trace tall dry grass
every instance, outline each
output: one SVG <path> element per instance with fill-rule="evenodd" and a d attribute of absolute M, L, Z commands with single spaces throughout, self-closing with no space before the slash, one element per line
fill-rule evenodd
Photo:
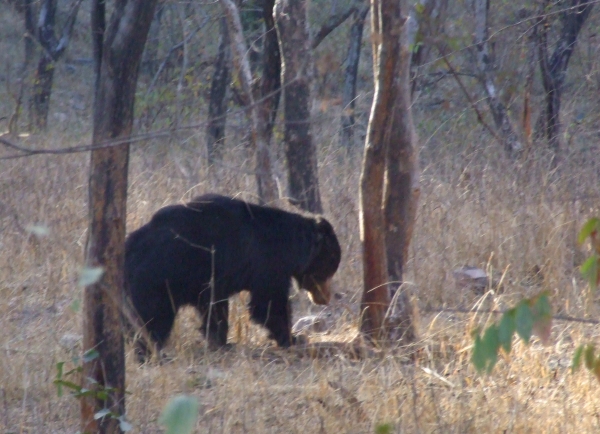
<path fill-rule="evenodd" d="M 337 351 L 318 358 L 273 348 L 260 328 L 249 325 L 242 300 L 233 302 L 231 339 L 238 344 L 228 353 L 205 352 L 194 313 L 188 309 L 180 315 L 167 350 L 171 363 L 137 366 L 127 346 L 127 416 L 139 433 L 162 433 L 156 419 L 169 398 L 180 393 L 196 395 L 201 403 L 197 432 L 220 433 L 371 433 L 378 424 L 389 423 L 393 432 L 594 432 L 600 429 L 598 383 L 587 371 L 572 375 L 568 365 L 578 342 L 598 340 L 597 327 L 555 321 L 552 345 L 544 347 L 535 339 L 529 348 L 517 342 L 510 357 L 503 357 L 491 375 L 478 377 L 470 363 L 471 330 L 496 319 L 492 314 L 431 313 L 440 307 L 503 309 L 525 296 L 550 291 L 554 311 L 580 317 L 597 315 L 596 301 L 588 295 L 577 268 L 586 254 L 575 242 L 578 227 L 589 217 L 598 214 L 599 164 L 595 147 L 598 123 L 596 102 L 585 98 L 590 89 L 577 87 L 564 99 L 563 110 L 567 133 L 564 159 L 558 170 L 552 170 L 540 144 L 525 162 L 507 163 L 497 143 L 491 142 L 468 109 L 448 110 L 416 101 L 415 118 L 421 139 L 422 192 L 408 266 L 407 285 L 421 310 L 419 342 L 412 348 L 394 348 L 358 359 Z M 53 384 L 56 363 L 79 353 L 81 289 L 76 284 L 87 233 L 87 154 L 0 160 L 0 433 L 68 433 L 78 431 L 78 402 L 70 396 L 58 398 Z M 229 117 L 228 150 L 224 163 L 217 168 L 222 180 L 218 185 L 208 182 L 201 113 L 190 119 L 199 128 L 182 131 L 167 140 L 146 142 L 132 147 L 128 212 L 128 230 L 141 226 L 158 208 L 209 191 L 253 197 L 252 158 L 245 143 L 243 115 Z M 358 184 L 362 154 L 360 147 L 348 150 L 337 147 L 338 106 L 325 103 L 315 105 L 314 135 L 319 145 L 319 170 L 325 213 L 334 225 L 343 249 L 343 260 L 333 285 L 342 298 L 329 307 L 329 331 L 311 336 L 314 341 L 346 342 L 355 337 L 362 281 L 358 215 Z M 59 65 L 48 134 L 23 139 L 23 143 L 38 147 L 60 147 L 85 142 L 90 137 L 90 71 L 79 65 L 76 72 Z M 503 289 L 481 295 L 455 285 L 451 271 L 466 264 L 502 274 Z M 8 53 L 22 37 L 8 14 L 2 14 L 1 52 Z M 321 312 L 300 293 L 294 294 L 295 316 Z M 14 76 L 3 77 L 2 113 L 10 113 Z M 567 123 L 584 103 L 590 115 L 580 124 Z M 285 187 L 282 151 L 276 148 L 276 172 Z M 368 112 L 369 94 L 362 94 L 359 103 L 362 125 Z M 27 230 L 28 225 L 44 225 L 50 233 L 38 238 Z M 87 56 L 87 46 L 74 46 L 73 57 Z"/>
<path fill-rule="evenodd" d="M 553 330 L 554 345 L 544 347 L 536 341 L 528 348 L 516 343 L 513 354 L 500 362 L 492 375 L 478 377 L 469 362 L 472 328 L 495 319 L 490 314 L 427 314 L 427 308 L 443 306 L 505 308 L 521 297 L 550 290 L 554 310 L 578 316 L 596 313 L 576 269 L 584 254 L 575 244 L 576 230 L 588 216 L 597 214 L 597 169 L 591 161 L 570 161 L 558 171 L 549 173 L 543 155 L 523 167 L 505 162 L 492 145 L 467 155 L 438 149 L 434 162 L 424 150 L 421 203 L 410 255 L 408 285 L 423 312 L 420 319 L 421 340 L 411 349 L 395 349 L 357 360 L 342 352 L 314 358 L 294 352 L 274 349 L 259 328 L 248 325 L 242 301 L 235 301 L 231 339 L 238 345 L 228 353 L 206 353 L 194 313 L 189 309 L 181 314 L 168 349 L 172 363 L 137 366 L 127 347 L 127 414 L 137 433 L 161 432 L 156 419 L 170 396 L 184 392 L 198 397 L 201 405 L 198 432 L 372 432 L 377 424 L 390 423 L 395 432 L 590 432 L 598 429 L 596 382 L 588 373 L 570 374 L 569 361 L 577 342 L 597 338 L 595 328 L 557 321 Z M 75 432 L 78 426 L 78 404 L 72 397 L 58 398 L 53 383 L 57 361 L 67 361 L 80 350 L 76 340 L 81 332 L 81 312 L 73 310 L 73 302 L 82 298 L 76 283 L 78 268 L 82 265 L 87 226 L 87 155 L 33 157 L 0 162 L 1 247 L 0 252 L 0 352 L 0 424 L 3 432 Z M 211 190 L 253 198 L 254 185 L 247 148 L 231 148 L 222 167 L 223 185 L 211 188 L 204 159 L 197 158 L 193 146 L 170 142 L 136 145 L 131 158 L 128 224 L 130 230 L 142 224 L 160 207 Z M 361 286 L 357 191 L 361 157 L 360 149 L 340 150 L 333 140 L 320 148 L 321 187 L 327 216 L 334 222 L 343 250 L 343 260 L 334 287 L 344 298 L 331 306 L 330 331 L 311 337 L 317 341 L 349 341 L 355 334 Z M 451 270 L 466 264 L 503 272 L 503 291 L 478 295 L 453 283 Z M 60 146 L 75 141 L 60 132 L 46 136 L 45 146 Z M 321 310 L 311 307 L 303 294 L 296 294 L 296 316 Z M 30 224 L 47 226 L 49 235 L 39 238 L 25 230 Z M 329 126 L 317 131 L 325 137 L 334 137 Z"/>

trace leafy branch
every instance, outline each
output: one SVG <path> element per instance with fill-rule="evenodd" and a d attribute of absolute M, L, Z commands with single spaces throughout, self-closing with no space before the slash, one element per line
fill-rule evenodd
<path fill-rule="evenodd" d="M 545 343 L 549 342 L 552 322 L 551 307 L 547 291 L 529 299 L 523 299 L 513 308 L 503 314 L 498 324 L 494 323 L 481 334 L 480 329 L 474 330 L 474 345 L 471 359 L 477 371 L 491 373 L 497 362 L 500 349 L 503 349 L 506 354 L 510 354 L 512 347 L 513 335 L 517 334 L 525 344 L 529 344 L 532 335 L 536 334 Z"/>

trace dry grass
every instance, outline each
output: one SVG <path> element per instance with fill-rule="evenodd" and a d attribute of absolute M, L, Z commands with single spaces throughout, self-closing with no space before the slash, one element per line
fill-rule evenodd
<path fill-rule="evenodd" d="M 427 314 L 428 306 L 506 308 L 522 297 L 550 290 L 554 310 L 575 316 L 596 315 L 595 302 L 588 298 L 577 268 L 585 254 L 575 243 L 576 232 L 585 219 L 598 214 L 599 164 L 588 143 L 594 136 L 599 117 L 590 114 L 580 126 L 569 126 L 569 152 L 560 171 L 549 172 L 546 155 L 532 155 L 530 161 L 513 165 L 503 160 L 497 144 L 489 142 L 469 111 L 450 112 L 415 104 L 415 117 L 422 140 L 422 195 L 408 269 L 409 288 L 421 308 L 420 341 L 412 348 L 396 348 L 357 359 L 345 352 L 332 351 L 319 358 L 273 348 L 262 330 L 248 324 L 242 301 L 235 301 L 231 339 L 238 343 L 230 353 L 206 353 L 193 312 L 186 310 L 179 318 L 167 352 L 174 358 L 170 364 L 137 366 L 127 346 L 127 415 L 138 433 L 162 432 L 156 419 L 169 398 L 182 392 L 197 396 L 200 402 L 199 433 L 372 433 L 378 424 L 389 423 L 394 432 L 592 432 L 600 430 L 598 384 L 588 372 L 571 375 L 568 364 L 578 342 L 598 340 L 597 328 L 562 322 L 554 323 L 553 344 L 544 348 L 535 339 L 529 348 L 517 343 L 512 354 L 499 362 L 492 376 L 477 376 L 470 362 L 471 329 L 495 319 L 489 315 Z M 71 308 L 82 296 L 76 282 L 87 232 L 87 154 L 0 161 L 0 433 L 65 433 L 78 431 L 78 402 L 67 396 L 58 399 L 53 383 L 57 361 L 69 361 L 80 349 L 71 345 L 81 333 L 81 313 Z M 251 157 L 243 144 L 231 149 L 221 170 L 222 184 L 209 185 L 203 151 L 203 132 L 201 127 L 160 143 L 151 141 L 134 147 L 131 160 L 128 229 L 137 228 L 162 206 L 210 191 L 254 197 Z M 320 145 L 320 179 L 326 214 L 334 224 L 343 249 L 343 261 L 335 279 L 335 289 L 344 297 L 330 307 L 330 331 L 310 338 L 322 342 L 349 342 L 355 335 L 361 287 L 361 267 L 357 196 L 361 150 L 339 150 L 336 139 L 339 110 L 324 104 L 324 113 L 315 113 L 314 135 Z M 80 65 L 74 75 L 61 66 L 53 99 L 50 133 L 29 138 L 29 145 L 58 147 L 83 142 L 89 137 L 90 117 L 89 69 Z M 451 270 L 466 264 L 504 273 L 504 291 L 480 296 L 454 285 Z M 228 143 L 244 143 L 244 126 L 240 116 L 231 120 Z M 296 316 L 319 311 L 300 294 L 295 296 Z M 20 32 L 13 29 L 0 38 L 3 53 L 20 41 Z M 50 235 L 39 239 L 25 230 L 30 223 L 48 226 Z M 563 103 L 564 120 L 576 110 L 576 94 Z M 2 115 L 10 114 L 11 99 L 2 93 Z M 88 56 L 87 46 L 70 50 L 74 58 Z M 370 97 L 361 95 L 359 112 L 365 113 Z M 275 164 L 283 183 L 282 158 Z M 10 90 L 15 75 L 3 78 Z M 598 113 L 595 101 L 588 113 Z"/>
<path fill-rule="evenodd" d="M 156 420 L 167 399 L 179 393 L 194 394 L 201 404 L 198 432 L 330 432 L 369 433 L 380 423 L 390 423 L 396 432 L 590 432 L 598 429 L 597 383 L 588 373 L 570 374 L 568 365 L 576 343 L 596 337 L 594 328 L 562 323 L 554 324 L 554 345 L 545 348 L 535 341 L 529 349 L 517 343 L 514 352 L 489 376 L 477 376 L 469 363 L 470 329 L 494 318 L 484 315 L 423 314 L 420 323 L 421 341 L 413 348 L 395 349 L 358 359 L 345 352 L 332 351 L 319 358 L 273 348 L 259 329 L 248 325 L 241 300 L 236 302 L 232 315 L 235 350 L 225 353 L 206 353 L 191 309 L 181 315 L 168 350 L 173 362 L 139 367 L 127 351 L 128 416 L 140 433 L 161 432 Z M 574 243 L 575 230 L 586 217 L 597 212 L 593 198 L 574 200 L 597 181 L 592 167 L 578 166 L 550 176 L 542 170 L 541 157 L 528 172 L 494 163 L 493 148 L 464 162 L 464 157 L 448 157 L 424 166 L 421 206 L 410 262 L 410 287 L 421 306 L 472 306 L 481 301 L 474 293 L 456 288 L 451 279 L 452 268 L 466 264 L 506 271 L 504 293 L 487 293 L 483 305 L 503 308 L 524 295 L 550 290 L 555 310 L 583 316 L 586 308 L 585 290 L 575 267 L 582 258 Z M 69 339 L 80 334 L 81 316 L 70 307 L 81 295 L 75 281 L 86 236 L 87 155 L 67 155 L 0 162 L 1 247 L 0 290 L 1 345 L 0 374 L 0 424 L 3 432 L 74 432 L 78 425 L 78 404 L 72 397 L 58 398 L 52 382 L 57 361 L 68 360 L 79 349 L 69 347 Z M 354 337 L 361 280 L 356 193 L 361 151 L 345 152 L 327 145 L 321 148 L 320 167 L 326 213 L 334 223 L 343 247 L 343 263 L 334 283 L 344 300 L 330 307 L 334 321 L 328 333 L 311 337 L 316 342 L 348 342 Z M 132 155 L 128 228 L 138 227 L 159 207 L 210 190 L 202 158 L 195 161 L 189 147 L 152 143 L 137 147 Z M 218 191 L 252 197 L 253 181 L 247 174 L 226 168 L 226 181 Z M 232 149 L 226 160 L 231 168 L 247 165 L 247 149 Z M 23 229 L 30 224 L 43 224 L 51 230 L 49 236 L 38 239 Z M 296 296 L 296 316 L 314 309 L 302 294 Z M 65 144 L 61 133 L 46 139 L 49 144 Z M 574 183 L 569 174 L 576 173 L 581 182 Z"/>

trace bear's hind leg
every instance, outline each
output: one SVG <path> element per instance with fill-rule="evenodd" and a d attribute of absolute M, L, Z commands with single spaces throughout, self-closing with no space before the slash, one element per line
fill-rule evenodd
<path fill-rule="evenodd" d="M 155 316 L 145 322 L 145 328 L 149 336 L 154 342 L 156 345 L 156 350 L 160 352 L 168 339 L 174 323 L 175 317 L 175 313 L 169 310 L 169 311 L 163 313 L 159 316 Z M 140 363 L 146 361 L 150 353 L 149 346 L 143 337 L 137 339 L 134 345 L 134 350 L 137 358 Z"/>

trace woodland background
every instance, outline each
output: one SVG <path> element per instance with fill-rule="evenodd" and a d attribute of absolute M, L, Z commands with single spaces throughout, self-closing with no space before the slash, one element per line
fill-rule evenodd
<path fill-rule="evenodd" d="M 600 20 L 595 2 L 559 1 L 489 2 L 486 62 L 477 46 L 482 11 L 478 1 L 438 2 L 436 8 L 415 7 L 416 16 L 431 17 L 413 46 L 413 116 L 419 139 L 421 193 L 404 282 L 420 311 L 418 343 L 357 358 L 335 351 L 318 357 L 272 348 L 261 330 L 249 324 L 242 299 L 232 308 L 234 350 L 226 354 L 205 352 L 193 311 L 180 316 L 168 350 L 172 363 L 138 366 L 127 346 L 127 417 L 138 433 L 162 432 L 156 419 L 169 397 L 181 393 L 196 395 L 200 403 L 199 432 L 347 432 L 351 433 L 384 432 L 593 432 L 600 426 L 596 380 L 588 372 L 570 373 L 571 356 L 578 343 L 598 340 L 597 326 L 555 320 L 551 345 L 516 343 L 510 356 L 501 360 L 491 375 L 478 376 L 470 363 L 471 331 L 496 319 L 496 315 L 476 310 L 506 309 L 522 298 L 549 291 L 555 313 L 583 318 L 597 317 L 597 300 L 590 296 L 578 269 L 588 253 L 575 240 L 583 221 L 598 214 L 600 49 L 597 32 Z M 69 361 L 81 348 L 81 290 L 76 283 L 87 232 L 89 156 L 84 152 L 12 158 L 13 152 L 4 148 L 0 154 L 0 311 L 0 430 L 4 432 L 74 432 L 79 427 L 79 404 L 70 396 L 56 397 L 56 362 Z M 249 144 L 249 127 L 235 78 L 227 94 L 227 118 L 221 159 L 209 164 L 207 137 L 209 94 L 218 52 L 222 10 L 218 3 L 161 1 L 146 49 L 137 88 L 134 135 L 148 134 L 147 139 L 132 145 L 129 177 L 127 229 L 138 228 L 159 208 L 211 190 L 255 200 L 254 158 Z M 311 96 L 311 130 L 316 147 L 322 211 L 332 221 L 342 244 L 343 259 L 333 285 L 339 296 L 325 311 L 310 305 L 303 293 L 295 294 L 295 315 L 324 314 L 327 331 L 310 335 L 312 341 L 350 341 L 355 338 L 362 285 L 362 264 L 358 220 L 358 190 L 366 129 L 373 92 L 373 71 L 368 16 L 361 45 L 352 137 L 345 136 L 349 106 L 343 100 L 348 48 L 355 13 L 331 32 L 312 52 L 315 64 Z M 88 2 L 80 3 L 68 47 L 56 62 L 46 125 L 32 114 L 34 75 L 44 53 L 39 43 L 26 43 L 24 15 L 13 2 L 0 1 L 0 128 L 20 135 L 19 144 L 36 149 L 57 149 L 90 143 L 94 78 Z M 582 18 L 581 4 L 589 8 L 570 57 L 561 89 L 559 134 L 550 133 L 544 115 L 548 103 L 543 64 L 564 41 L 570 10 Z M 282 197 L 287 195 L 286 155 L 281 145 L 284 125 L 279 111 L 271 142 L 274 170 Z M 311 32 L 316 35 L 328 18 L 353 6 L 345 1 L 311 1 L 309 12 Z M 247 44 L 259 54 L 262 25 L 256 2 L 240 4 Z M 456 280 L 452 272 L 465 265 L 479 267 L 493 277 L 483 289 Z M 68 19 L 73 2 L 57 1 L 56 35 Z M 475 311 L 470 314 L 441 311 L 442 307 Z"/>

